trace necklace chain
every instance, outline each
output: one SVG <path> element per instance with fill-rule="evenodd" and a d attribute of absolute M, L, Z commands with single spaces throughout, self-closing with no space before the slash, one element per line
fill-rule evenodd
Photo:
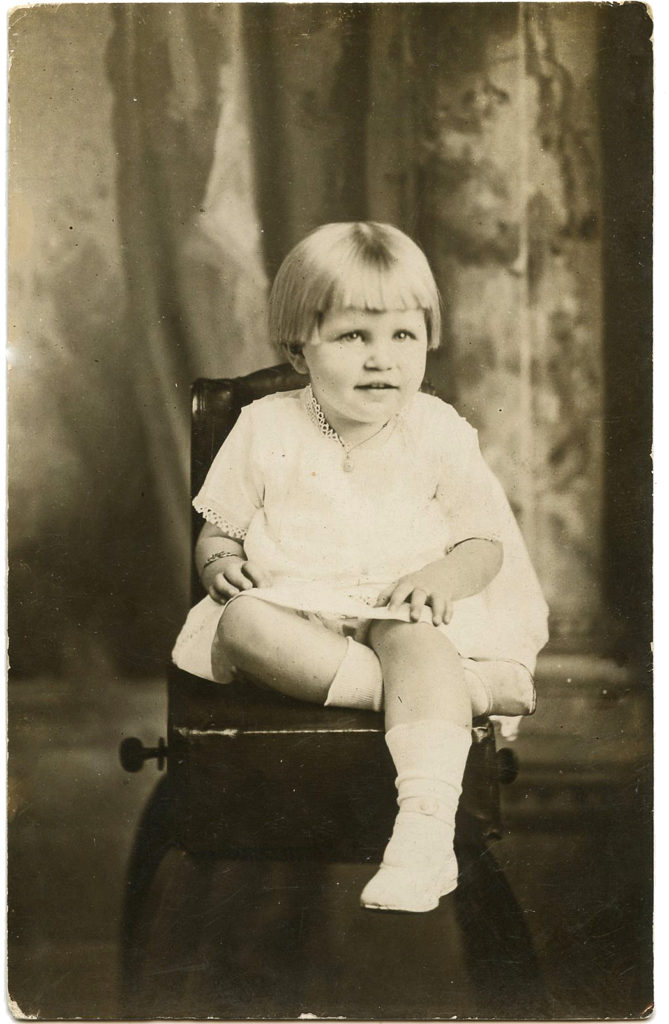
<path fill-rule="evenodd" d="M 387 426 L 386 422 L 371 436 L 353 444 L 344 441 L 337 431 L 329 424 L 321 407 L 313 392 L 311 384 L 306 387 L 307 397 L 307 408 L 311 419 L 326 438 L 334 440 L 343 448 L 345 455 L 343 467 L 346 472 L 350 472 L 353 468 L 353 463 L 351 457 L 351 452 L 361 445 L 375 437 Z"/>

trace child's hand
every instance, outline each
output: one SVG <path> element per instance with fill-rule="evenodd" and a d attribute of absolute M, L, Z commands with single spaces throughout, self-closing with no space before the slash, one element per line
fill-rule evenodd
<path fill-rule="evenodd" d="M 258 587 L 270 586 L 271 581 L 268 575 L 260 569 L 240 556 L 230 556 L 214 563 L 202 572 L 201 583 L 211 598 L 218 603 L 223 603 L 242 591 Z"/>
<path fill-rule="evenodd" d="M 453 599 L 451 591 L 451 575 L 446 565 L 446 559 L 439 559 L 389 585 L 380 593 L 376 603 L 377 607 L 387 605 L 390 611 L 397 611 L 404 602 L 410 603 L 410 620 L 416 622 L 420 620 L 422 611 L 425 606 L 431 607 L 433 624 L 437 626 L 450 621 L 453 613 Z"/>

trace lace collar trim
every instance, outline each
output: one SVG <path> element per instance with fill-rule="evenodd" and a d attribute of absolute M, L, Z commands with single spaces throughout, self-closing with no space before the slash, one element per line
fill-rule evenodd
<path fill-rule="evenodd" d="M 313 392 L 311 384 L 309 383 L 305 389 L 305 394 L 306 406 L 309 417 L 324 437 L 337 441 L 342 447 L 346 447 L 345 443 L 340 436 L 328 422 L 320 405 Z"/>

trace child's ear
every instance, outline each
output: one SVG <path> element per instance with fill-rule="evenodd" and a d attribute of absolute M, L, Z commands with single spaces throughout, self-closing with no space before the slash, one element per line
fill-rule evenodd
<path fill-rule="evenodd" d="M 298 373 L 304 374 L 308 374 L 308 367 L 303 354 L 303 348 L 302 344 L 298 342 L 292 343 L 282 343 L 281 347 L 289 361 Z"/>

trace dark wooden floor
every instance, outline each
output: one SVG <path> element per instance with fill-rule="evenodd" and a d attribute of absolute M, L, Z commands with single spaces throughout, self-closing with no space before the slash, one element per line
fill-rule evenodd
<path fill-rule="evenodd" d="M 607 662 L 553 658 L 544 664 L 539 713 L 525 724 L 516 748 L 523 768 L 519 780 L 504 790 L 506 831 L 493 852 L 513 891 L 532 938 L 547 990 L 547 1016 L 553 1019 L 640 1017 L 651 1003 L 650 958 L 651 869 L 648 814 L 649 700 L 643 684 Z M 158 774 L 148 766 L 140 775 L 124 775 L 117 762 L 119 739 L 136 733 L 148 744 L 165 732 L 165 696 L 162 681 L 124 682 L 103 671 L 87 682 L 67 683 L 51 679 L 15 681 L 10 687 L 9 842 L 9 994 L 21 1014 L 49 1018 L 117 1019 L 122 1014 L 119 993 L 119 935 L 125 868 L 141 811 L 156 783 Z M 344 869 L 354 899 L 361 868 Z M 489 1015 L 508 1019 L 508 1000 L 500 993 L 500 1007 Z M 378 1017 L 393 1016 L 380 998 Z M 226 913 L 212 906 L 211 915 Z"/>

